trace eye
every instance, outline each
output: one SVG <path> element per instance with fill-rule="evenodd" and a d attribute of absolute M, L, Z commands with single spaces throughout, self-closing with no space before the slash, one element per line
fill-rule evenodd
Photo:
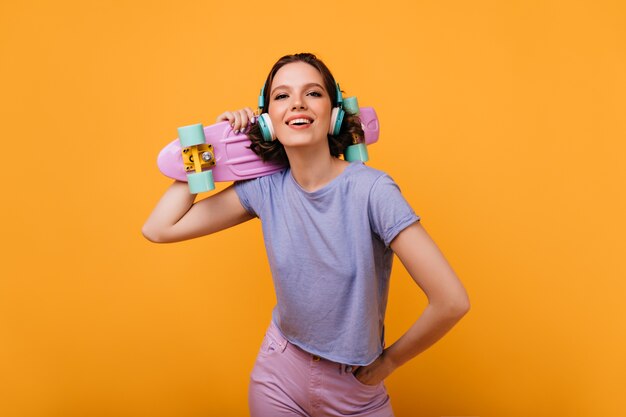
<path fill-rule="evenodd" d="M 316 91 L 312 91 L 306 94 L 312 96 L 317 97 L 322 97 L 323 95 L 323 93 Z M 288 97 L 288 95 L 284 93 L 280 93 L 274 97 L 274 100 L 280 100 Z"/>

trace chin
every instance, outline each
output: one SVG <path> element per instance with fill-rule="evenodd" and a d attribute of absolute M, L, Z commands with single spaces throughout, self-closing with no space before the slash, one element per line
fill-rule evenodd
<path fill-rule="evenodd" d="M 321 142 L 327 142 L 327 135 L 322 138 L 317 138 L 312 135 L 308 132 L 287 132 L 281 136 L 285 139 L 280 139 L 282 137 L 277 135 L 279 140 L 283 146 L 296 147 L 305 146 L 309 146 L 317 144 Z"/>

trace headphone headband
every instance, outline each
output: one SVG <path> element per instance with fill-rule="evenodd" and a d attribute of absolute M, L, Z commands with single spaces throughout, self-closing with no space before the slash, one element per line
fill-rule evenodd
<path fill-rule="evenodd" d="M 336 107 L 343 107 L 343 102 L 342 93 L 340 87 L 338 83 L 334 83 L 336 84 L 336 91 L 337 103 Z"/>
<path fill-rule="evenodd" d="M 264 98 L 265 84 L 264 84 L 261 90 L 260 94 L 258 98 L 258 106 L 260 112 L 264 107 Z"/>

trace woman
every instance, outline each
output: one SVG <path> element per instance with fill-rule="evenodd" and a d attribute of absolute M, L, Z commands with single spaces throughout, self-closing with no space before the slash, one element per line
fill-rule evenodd
<path fill-rule="evenodd" d="M 257 217 L 261 219 L 266 247 L 277 296 L 277 304 L 251 376 L 249 391 L 249 404 L 252 417 L 299 416 L 393 416 L 391 403 L 383 382 L 394 370 L 433 344 L 452 328 L 469 309 L 469 301 L 465 289 L 390 177 L 359 162 L 350 163 L 338 158 L 354 140 L 364 139 L 358 117 L 348 115 L 340 124 L 340 130 L 331 134 L 333 109 L 340 102 L 341 92 L 328 68 L 312 54 L 296 54 L 282 57 L 271 70 L 261 94 L 262 119 L 258 122 L 250 108 L 218 115 L 217 121 L 229 120 L 235 131 L 247 131 L 253 143 L 252 149 L 266 160 L 282 161 L 288 166 L 284 171 L 252 180 L 239 182 L 196 204 L 185 183 L 175 182 L 165 193 L 143 227 L 143 234 L 153 242 L 174 242 L 210 234 Z M 430 302 L 416 322 L 393 344 L 385 348 L 384 321 L 392 259 L 394 252 Z M 259 124 L 271 124 L 270 137 L 264 137 Z"/>

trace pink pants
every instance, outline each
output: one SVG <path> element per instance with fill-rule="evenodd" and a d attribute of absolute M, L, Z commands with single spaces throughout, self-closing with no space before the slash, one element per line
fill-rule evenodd
<path fill-rule="evenodd" d="M 279 417 L 294 416 L 311 417 L 344 416 L 377 417 L 394 417 L 389 397 L 383 382 L 373 386 L 363 384 L 354 375 L 350 366 L 344 365 L 315 356 L 288 342 L 273 322 L 268 328 L 251 375 L 249 390 L 249 404 L 251 417 Z"/>

